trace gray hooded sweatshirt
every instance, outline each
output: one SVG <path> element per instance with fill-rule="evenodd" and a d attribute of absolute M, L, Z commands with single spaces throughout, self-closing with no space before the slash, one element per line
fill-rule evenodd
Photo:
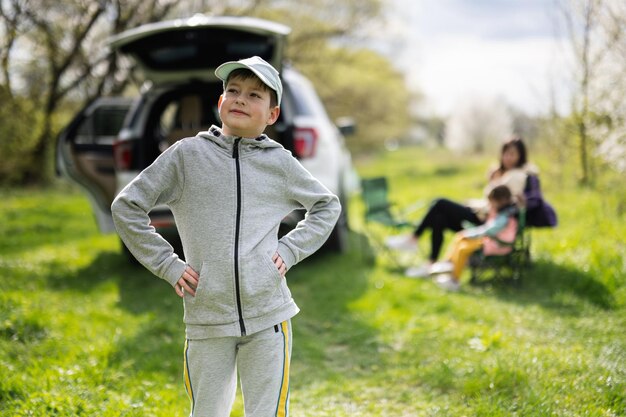
<path fill-rule="evenodd" d="M 118 194 L 112 205 L 113 218 L 120 237 L 137 260 L 151 272 L 175 286 L 187 264 L 200 274 L 195 297 L 185 293 L 184 302 L 186 332 L 189 339 L 252 334 L 291 318 L 299 311 L 283 278 L 271 258 L 277 251 L 289 269 L 321 247 L 334 227 L 341 210 L 338 198 L 320 183 L 281 145 L 264 135 L 256 139 L 240 138 L 223 135 L 214 125 L 210 130 L 177 142 L 165 151 Z M 156 205 L 167 205 L 173 213 L 184 250 L 184 261 L 175 254 L 172 247 L 150 224 L 148 214 Z M 294 229 L 279 240 L 277 234 L 281 220 L 293 210 L 306 209 L 307 215 Z"/>

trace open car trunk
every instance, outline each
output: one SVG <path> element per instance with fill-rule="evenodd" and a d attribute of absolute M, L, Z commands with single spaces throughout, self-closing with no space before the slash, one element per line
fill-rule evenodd
<path fill-rule="evenodd" d="M 109 40 L 110 47 L 131 58 L 142 71 L 145 77 L 157 84 L 194 79 L 206 81 L 217 81 L 214 71 L 219 65 L 227 61 L 237 60 L 256 55 L 270 63 L 280 72 L 282 68 L 282 62 L 286 37 L 290 30 L 287 26 L 255 18 L 227 17 L 197 15 L 190 18 L 149 24 L 120 33 Z"/>

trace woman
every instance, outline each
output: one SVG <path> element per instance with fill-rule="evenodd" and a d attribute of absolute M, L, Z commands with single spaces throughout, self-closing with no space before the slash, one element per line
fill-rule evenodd
<path fill-rule="evenodd" d="M 446 199 L 441 198 L 434 201 L 413 234 L 390 237 L 386 243 L 389 248 L 404 250 L 417 250 L 417 241 L 427 229 L 431 229 L 431 245 L 428 263 L 419 267 L 411 267 L 406 270 L 406 275 L 413 277 L 424 277 L 437 272 L 435 263 L 439 256 L 443 244 L 444 230 L 451 230 L 457 232 L 463 229 L 463 223 L 468 222 L 478 226 L 485 222 L 488 211 L 488 202 L 487 198 L 475 200 L 462 204 Z M 490 172 L 488 177 L 489 181 L 484 191 L 484 196 L 488 195 L 495 186 L 506 185 L 517 199 L 523 199 L 523 194 L 528 174 L 536 174 L 537 170 L 533 165 L 528 164 L 526 147 L 521 137 L 514 137 L 502 145 L 499 166 Z"/>

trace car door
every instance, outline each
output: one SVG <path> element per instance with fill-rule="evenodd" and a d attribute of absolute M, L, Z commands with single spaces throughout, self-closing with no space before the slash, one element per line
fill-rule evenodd
<path fill-rule="evenodd" d="M 57 140 L 56 157 L 56 164 L 57 174 L 62 176 L 79 185 L 86 193 L 89 199 L 99 227 L 102 232 L 110 232 L 114 231 L 110 210 L 110 206 L 116 192 L 116 185 L 112 145 L 132 104 L 133 99 L 121 98 L 100 98 L 82 110 L 60 134 Z"/>
<path fill-rule="evenodd" d="M 281 71 L 286 37 L 290 32 L 290 28 L 281 24 L 257 18 L 196 15 L 190 18 L 146 24 L 119 34 L 109 39 L 109 46 L 123 55 L 129 57 L 135 62 L 146 78 L 156 84 L 196 80 L 219 82 L 214 73 L 215 68 L 225 62 L 255 56 L 259 56 Z"/>

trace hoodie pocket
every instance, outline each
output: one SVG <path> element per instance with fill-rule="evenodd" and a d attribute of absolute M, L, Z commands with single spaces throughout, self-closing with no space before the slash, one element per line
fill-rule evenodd
<path fill-rule="evenodd" d="M 234 282 L 232 273 L 232 269 L 229 264 L 220 262 L 203 262 L 200 272 L 200 275 L 195 297 L 188 295 L 184 297 L 185 305 L 185 323 L 192 324 L 207 325 L 229 323 L 237 320 L 236 307 L 236 300 L 234 290 Z"/>
<path fill-rule="evenodd" d="M 242 259 L 240 282 L 242 291 L 242 301 L 245 317 L 258 317 L 270 312 L 277 308 L 286 302 L 291 297 L 286 297 L 287 289 L 285 278 L 281 276 L 275 265 L 269 257 L 261 255 L 251 255 Z"/>

